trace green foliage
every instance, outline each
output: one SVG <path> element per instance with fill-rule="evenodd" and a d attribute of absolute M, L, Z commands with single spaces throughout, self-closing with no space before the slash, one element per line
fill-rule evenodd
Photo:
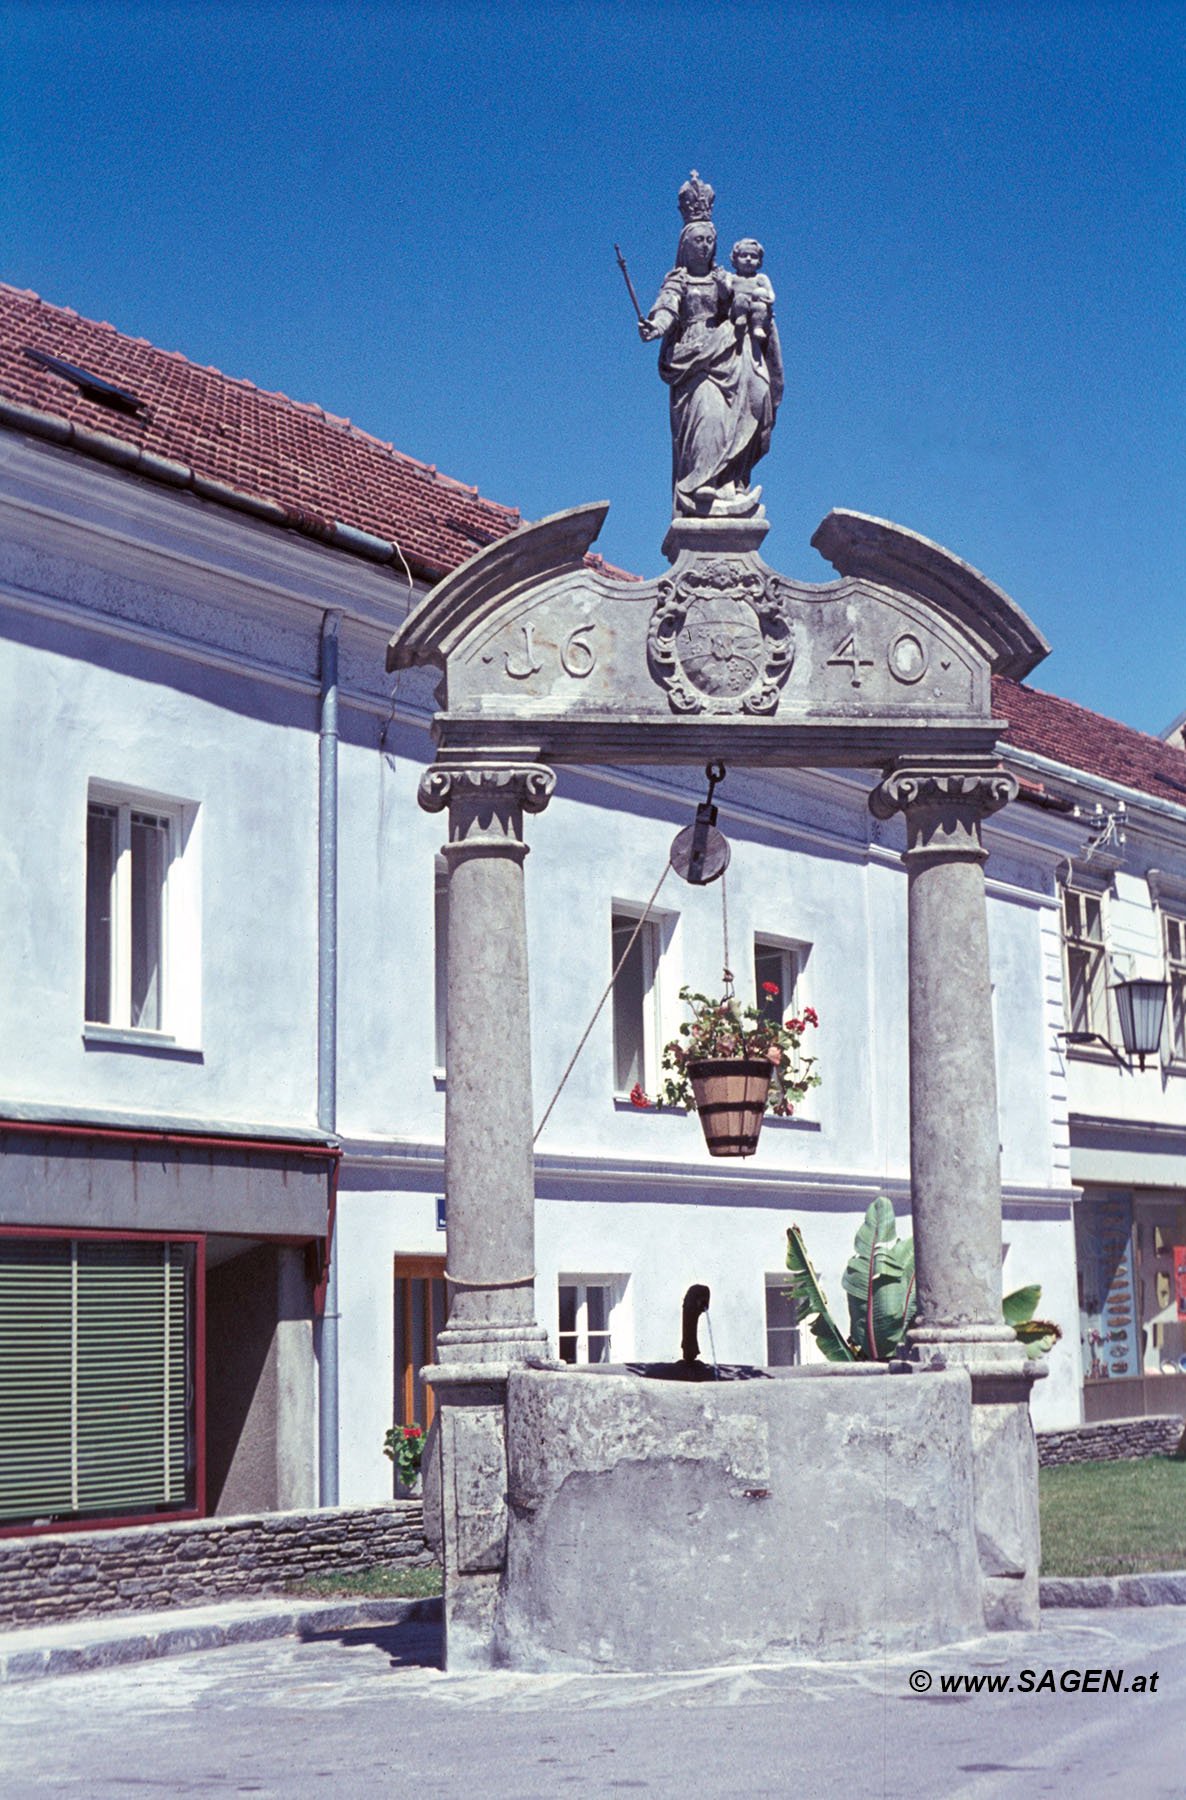
<path fill-rule="evenodd" d="M 815 1059 L 800 1052 L 804 1032 L 819 1025 L 813 1008 L 805 1008 L 802 1017 L 790 1016 L 784 1021 L 763 1016 L 755 1005 L 742 1005 L 733 995 L 713 999 L 682 986 L 679 997 L 692 1009 L 692 1018 L 681 1025 L 679 1037 L 670 1041 L 663 1050 L 662 1067 L 666 1074 L 655 1104 L 694 1109 L 695 1099 L 687 1064 L 704 1059 L 767 1058 L 771 1065 L 771 1085 L 767 1108 L 777 1116 L 789 1116 L 810 1088 L 819 1085 L 820 1079 L 814 1068 Z M 636 1105 L 649 1105 L 648 1098 L 639 1091 L 631 1096 Z"/>
<path fill-rule="evenodd" d="M 1061 1327 L 1054 1321 L 1035 1319 L 1034 1314 L 1041 1298 L 1041 1287 L 1036 1283 L 1013 1291 L 1004 1298 L 1002 1310 L 1005 1322 L 1013 1327 L 1016 1335 L 1026 1348 L 1027 1357 L 1034 1359 L 1048 1352 L 1062 1336 Z"/>
<path fill-rule="evenodd" d="M 791 1273 L 789 1292 L 795 1303 L 798 1317 L 807 1322 L 826 1359 L 835 1362 L 850 1362 L 858 1360 L 858 1354 L 853 1345 L 844 1339 L 830 1314 L 815 1271 L 806 1254 L 799 1228 L 793 1225 L 788 1231 L 787 1266 Z"/>
<path fill-rule="evenodd" d="M 404 1598 L 430 1598 L 442 1593 L 442 1576 L 439 1567 L 380 1565 L 361 1570 L 309 1575 L 285 1585 L 287 1593 L 312 1598 L 343 1597 Z"/>
<path fill-rule="evenodd" d="M 917 1311 L 913 1242 L 911 1237 L 898 1238 L 892 1202 L 880 1195 L 870 1206 L 856 1236 L 854 1250 L 841 1283 L 849 1299 L 850 1336 L 846 1339 L 831 1315 L 816 1273 L 808 1258 L 798 1226 L 788 1229 L 787 1265 L 792 1274 L 788 1294 L 829 1362 L 888 1361 L 899 1347 Z M 1013 1291 L 1003 1299 L 1002 1314 L 1032 1359 L 1047 1353 L 1063 1333 L 1055 1322 L 1032 1317 L 1041 1298 L 1041 1286 L 1034 1284 Z"/>
<path fill-rule="evenodd" d="M 396 1464 L 401 1483 L 408 1489 L 414 1486 L 419 1474 L 425 1441 L 425 1433 L 417 1422 L 392 1428 L 384 1435 L 384 1454 Z"/>
<path fill-rule="evenodd" d="M 913 1241 L 910 1237 L 899 1239 L 893 1205 L 881 1195 L 870 1206 L 856 1237 L 854 1253 L 847 1266 L 842 1285 L 849 1298 L 851 1337 L 861 1355 L 868 1360 L 888 1360 L 899 1345 L 916 1311 Z"/>
<path fill-rule="evenodd" d="M 1041 1290 L 1040 1285 L 1034 1284 L 1014 1290 L 1004 1298 L 1002 1310 L 1005 1322 L 1016 1327 L 1031 1320 L 1040 1300 Z"/>

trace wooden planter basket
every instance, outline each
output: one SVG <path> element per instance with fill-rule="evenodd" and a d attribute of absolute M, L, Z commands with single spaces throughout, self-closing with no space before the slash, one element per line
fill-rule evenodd
<path fill-rule="evenodd" d="M 747 1157 L 755 1152 L 766 1106 L 773 1070 L 770 1061 L 764 1058 L 714 1059 L 690 1062 L 687 1066 L 709 1154 L 718 1157 Z"/>

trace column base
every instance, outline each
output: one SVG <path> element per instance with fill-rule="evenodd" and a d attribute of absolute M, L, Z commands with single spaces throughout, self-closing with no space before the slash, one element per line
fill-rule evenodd
<path fill-rule="evenodd" d="M 1038 1371 L 1010 1326 L 1003 1324 L 977 1323 L 972 1324 L 915 1326 L 908 1331 L 903 1349 L 896 1360 L 916 1368 L 967 1367 L 975 1382 L 978 1377 L 1021 1375 L 1028 1384 L 1046 1371 Z"/>
<path fill-rule="evenodd" d="M 473 1354 L 467 1362 L 456 1361 L 427 1368 L 423 1373 L 436 1398 L 436 1414 L 425 1450 L 422 1483 L 425 1537 L 443 1565 L 446 1667 L 450 1671 L 494 1668 L 495 1624 L 505 1568 L 508 1518 L 507 1505 L 506 1397 L 509 1373 L 529 1360 L 536 1366 L 556 1367 L 547 1356 L 546 1333 L 527 1339 L 526 1328 L 518 1328 L 517 1338 L 507 1332 L 500 1361 Z M 468 1346 L 472 1352 L 497 1347 L 488 1341 Z M 527 1344 L 536 1352 L 530 1359 L 518 1352 Z"/>
<path fill-rule="evenodd" d="M 525 1323 L 483 1324 L 458 1327 L 446 1325 L 438 1336 L 437 1345 L 438 1367 L 459 1364 L 508 1364 L 549 1360 L 547 1332 L 540 1326 Z"/>
<path fill-rule="evenodd" d="M 963 1366 L 971 1376 L 974 1515 L 986 1627 L 990 1630 L 1034 1629 L 1039 1621 L 1040 1533 L 1039 1529 L 1036 1444 L 1028 1406 L 1032 1384 L 1048 1372 L 1030 1358 L 1010 1327 L 1003 1325 L 920 1326 L 909 1331 L 904 1355 L 896 1365 L 901 1372 L 924 1373 Z"/>

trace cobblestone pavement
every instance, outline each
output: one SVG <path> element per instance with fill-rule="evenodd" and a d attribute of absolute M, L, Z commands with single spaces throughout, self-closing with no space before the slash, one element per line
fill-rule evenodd
<path fill-rule="evenodd" d="M 815 1800 L 867 1795 L 916 1800 L 996 1800 L 996 1796 L 1180 1796 L 1186 1762 L 1186 1613 L 1180 1608 L 1147 1608 L 1105 1613 L 1060 1612 L 1039 1633 L 1009 1634 L 877 1663 L 731 1669 L 667 1676 L 444 1675 L 437 1667 L 440 1627 L 415 1621 L 357 1628 L 10 1686 L 0 1693 L 0 1793 L 8 1800 L 66 1792 L 92 1800 L 157 1793 L 162 1795 L 379 1796 L 474 1794 L 485 1800 L 528 1800 L 579 1792 L 583 1800 L 630 1793 L 716 1800 L 796 1794 Z M 944 1679 L 972 1676 L 1010 1681 L 1013 1692 L 943 1691 Z M 1121 1670 L 1122 1692 L 1092 1692 L 1090 1670 Z"/>

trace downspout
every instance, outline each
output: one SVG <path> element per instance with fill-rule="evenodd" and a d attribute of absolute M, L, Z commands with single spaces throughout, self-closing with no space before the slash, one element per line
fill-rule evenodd
<path fill-rule="evenodd" d="M 339 640 L 342 612 L 331 608 L 323 616 L 320 645 L 318 880 L 317 1099 L 317 1128 L 332 1136 L 336 1131 L 337 994 L 338 722 Z M 322 1507 L 339 1504 L 339 1444 L 338 1271 L 332 1212 L 328 1222 L 325 1300 L 319 1323 L 319 1496 Z"/>

